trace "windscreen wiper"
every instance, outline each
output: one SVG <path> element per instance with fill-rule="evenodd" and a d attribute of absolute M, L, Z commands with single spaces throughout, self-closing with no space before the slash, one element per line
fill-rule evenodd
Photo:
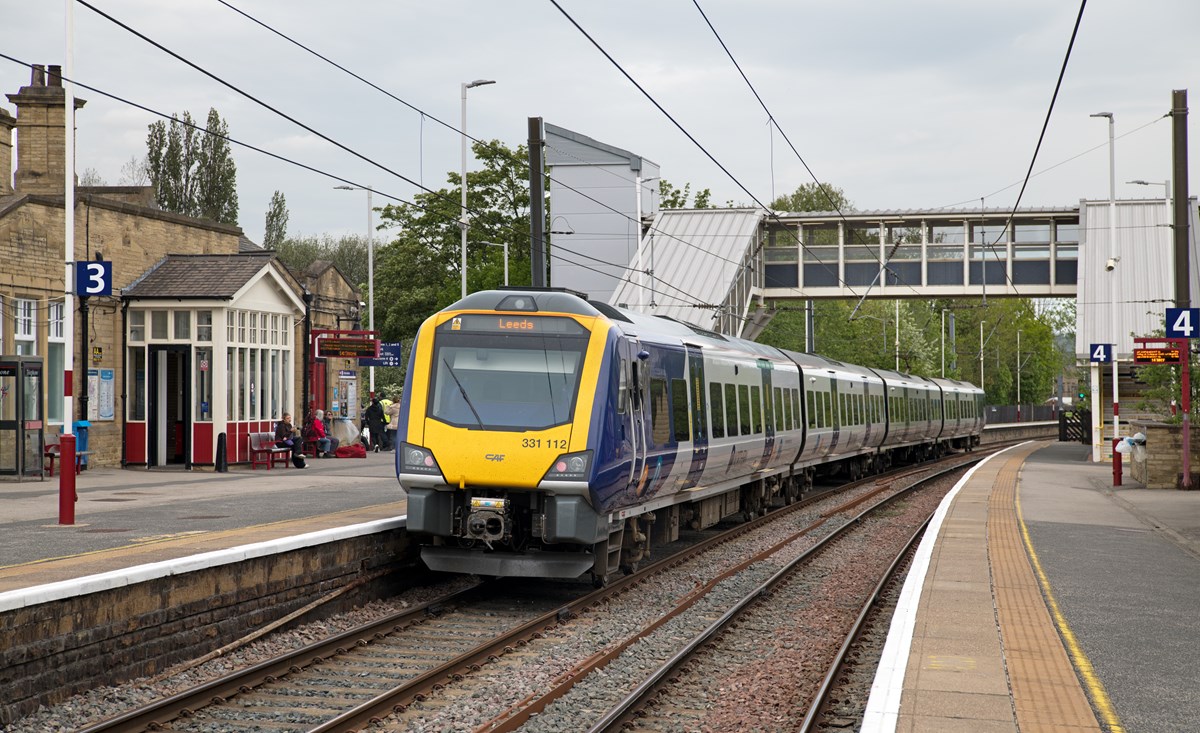
<path fill-rule="evenodd" d="M 474 416 L 480 429 L 485 429 L 479 414 L 473 405 L 465 389 L 457 377 L 453 369 L 449 364 L 447 360 L 443 357 L 443 362 L 452 378 L 455 382 L 464 400 Z"/>

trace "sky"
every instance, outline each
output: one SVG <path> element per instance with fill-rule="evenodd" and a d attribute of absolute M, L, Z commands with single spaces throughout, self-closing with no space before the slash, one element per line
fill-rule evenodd
<path fill-rule="evenodd" d="M 527 140 L 527 119 L 533 116 L 653 160 L 672 184 L 711 189 L 713 203 L 763 204 L 814 179 L 782 138 L 786 135 L 818 180 L 840 187 L 857 210 L 1013 205 L 1038 143 L 1079 10 L 1079 2 L 1024 0 L 984 3 L 955 0 L 696 0 L 778 123 L 772 131 L 766 114 L 696 7 L 689 0 L 557 0 L 563 9 L 727 171 L 728 175 L 636 88 L 550 0 L 372 0 L 225 0 L 87 0 L 91 4 L 232 85 L 379 164 L 355 157 L 165 53 L 78 2 L 74 6 L 74 77 L 80 82 L 167 114 L 189 111 L 200 121 L 215 106 L 234 138 L 375 190 L 374 206 L 445 186 L 448 173 L 461 168 L 461 83 L 483 78 L 497 82 L 468 91 L 467 133 L 516 147 Z M 1164 187 L 1125 184 L 1133 178 L 1164 182 L 1171 177 L 1171 92 L 1190 89 L 1189 139 L 1199 148 L 1200 55 L 1193 46 L 1200 10 L 1196 0 L 1092 0 L 1087 5 L 1022 206 L 1066 206 L 1109 196 L 1109 123 L 1090 114 L 1114 113 L 1116 197 L 1160 197 Z M 340 182 L 235 145 L 241 227 L 259 242 L 273 191 L 286 195 L 290 235 L 366 233 L 366 193 L 333 189 Z M 144 156 L 147 126 L 159 117 L 86 90 L 76 91 L 87 103 L 77 116 L 77 172 L 93 169 L 111 186 L 121 182 L 123 164 Z M 5 4 L 0 31 L 0 51 L 25 63 L 66 64 L 65 0 Z M 397 102 L 249 20 L 230 5 L 360 75 L 423 113 Z M 30 82 L 29 69 L 0 58 L 0 90 L 9 95 Z M 1188 171 L 1193 196 L 1200 184 L 1194 162 Z"/>

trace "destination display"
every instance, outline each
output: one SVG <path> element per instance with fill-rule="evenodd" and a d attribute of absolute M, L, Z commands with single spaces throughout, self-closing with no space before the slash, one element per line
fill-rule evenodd
<path fill-rule="evenodd" d="M 586 329 L 576 321 L 569 318 L 496 314 L 470 314 L 455 317 L 440 326 L 438 330 L 458 332 L 520 334 L 567 335 L 581 335 L 587 333 Z"/>
<path fill-rule="evenodd" d="M 317 358 L 331 357 L 348 358 L 376 358 L 379 354 L 379 341 L 375 339 L 329 338 L 319 338 L 317 342 Z"/>
<path fill-rule="evenodd" d="M 1181 359 L 1180 348 L 1139 348 L 1134 350 L 1134 362 L 1146 364 L 1168 364 L 1179 363 Z"/>

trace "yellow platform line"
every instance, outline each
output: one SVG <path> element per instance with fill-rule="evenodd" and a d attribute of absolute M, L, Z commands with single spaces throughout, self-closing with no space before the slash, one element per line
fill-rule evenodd
<path fill-rule="evenodd" d="M 1110 733 L 1124 733 L 1124 729 L 1104 686 L 1061 610 L 1030 537 L 1022 512 L 1018 482 L 1015 499 L 1015 511 L 1023 541 L 1030 560 L 1033 571 L 1039 582 L 1048 608 L 1073 664 L 1084 684 L 1088 695 Z"/>

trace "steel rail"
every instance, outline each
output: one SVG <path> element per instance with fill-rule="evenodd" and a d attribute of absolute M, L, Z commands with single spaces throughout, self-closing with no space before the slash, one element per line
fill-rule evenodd
<path fill-rule="evenodd" d="M 600 733 L 616 730 L 633 715 L 634 711 L 640 708 L 653 692 L 677 669 L 718 633 L 728 626 L 756 601 L 789 576 L 801 565 L 826 549 L 872 513 L 942 476 L 960 470 L 965 463 L 919 479 L 914 483 L 864 510 L 782 567 L 769 578 L 739 600 L 727 611 L 653 672 L 629 694 L 614 706 L 596 723 L 588 729 L 588 733 Z M 966 463 L 977 462 L 981 458 Z"/>

